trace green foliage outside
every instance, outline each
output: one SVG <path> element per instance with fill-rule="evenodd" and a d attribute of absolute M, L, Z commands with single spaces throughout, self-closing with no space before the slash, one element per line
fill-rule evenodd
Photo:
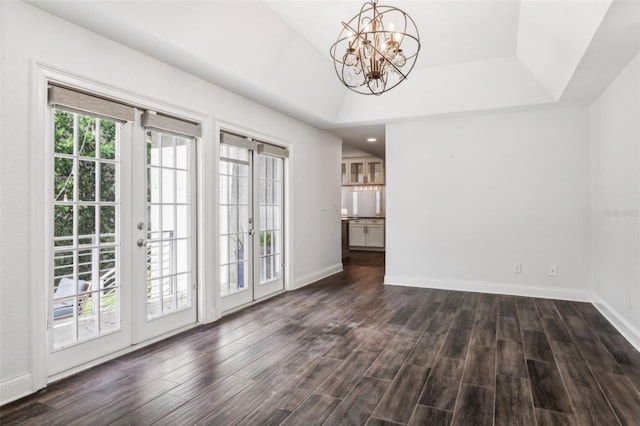
<path fill-rule="evenodd" d="M 56 247 L 73 246 L 74 224 L 74 210 L 77 210 L 78 220 L 76 233 L 79 237 L 78 244 L 83 245 L 87 244 L 96 245 L 100 234 L 102 244 L 115 242 L 115 236 L 105 236 L 105 234 L 115 234 L 116 216 L 116 207 L 112 205 L 94 206 L 87 202 L 116 202 L 117 167 L 115 163 L 101 160 L 116 160 L 116 122 L 57 110 L 54 119 L 54 186 L 52 195 L 54 200 L 54 236 L 64 238 L 56 242 Z M 92 281 L 94 250 L 89 248 L 78 252 L 78 264 L 79 280 Z M 72 250 L 57 253 L 55 261 L 55 276 L 73 276 L 74 259 Z M 100 268 L 103 272 L 116 266 L 114 248 L 101 248 L 99 256 Z M 74 115 L 77 116 L 77 149 L 74 145 Z M 100 208 L 100 228 L 96 229 L 96 208 Z M 96 178 L 100 180 L 100 191 L 97 195 Z M 77 189 L 74 174 L 74 167 L 77 171 Z M 93 283 L 92 288 L 95 289 L 97 283 Z"/>
<path fill-rule="evenodd" d="M 260 235 L 260 246 L 265 246 L 265 241 L 267 246 L 271 246 L 272 234 L 272 232 L 271 231 L 267 231 L 265 232 L 261 232 Z"/>
<path fill-rule="evenodd" d="M 116 290 L 110 290 L 104 292 L 102 303 L 102 311 L 109 310 L 115 305 L 116 301 Z M 90 296 L 87 301 L 82 310 L 81 316 L 88 316 L 93 314 L 93 299 L 98 297 L 94 294 L 91 298 Z"/>

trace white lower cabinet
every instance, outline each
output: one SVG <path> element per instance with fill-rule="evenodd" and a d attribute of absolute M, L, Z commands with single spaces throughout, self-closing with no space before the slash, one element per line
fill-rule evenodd
<path fill-rule="evenodd" d="M 385 235 L 384 224 L 384 219 L 356 219 L 350 220 L 349 227 L 349 246 L 352 248 L 384 248 L 385 244 L 384 233 Z"/>
<path fill-rule="evenodd" d="M 349 246 L 366 246 L 366 220 L 349 220 Z"/>
<path fill-rule="evenodd" d="M 380 224 L 367 224 L 366 229 L 366 234 L 367 238 L 366 245 L 368 247 L 384 248 L 385 244 L 384 235 L 384 223 Z"/>

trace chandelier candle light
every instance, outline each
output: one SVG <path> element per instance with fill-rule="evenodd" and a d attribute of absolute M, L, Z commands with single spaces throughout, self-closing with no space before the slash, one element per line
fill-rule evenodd
<path fill-rule="evenodd" d="M 407 78 L 414 66 L 420 49 L 418 30 L 412 18 L 400 9 L 390 6 L 377 5 L 378 0 L 364 3 L 359 13 L 346 23 L 342 22 L 343 27 L 336 42 L 331 46 L 330 52 L 337 75 L 344 85 L 356 93 L 379 95 L 395 87 Z"/>

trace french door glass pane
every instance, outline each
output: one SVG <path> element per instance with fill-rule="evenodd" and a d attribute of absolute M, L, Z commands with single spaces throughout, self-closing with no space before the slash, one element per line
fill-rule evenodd
<path fill-rule="evenodd" d="M 120 305 L 121 301 L 120 262 L 121 238 L 119 234 L 120 186 L 120 139 L 121 125 L 113 121 L 53 109 L 53 223 L 54 227 L 53 244 L 53 279 L 51 292 L 53 336 L 53 350 L 58 349 L 120 329 Z"/>
<path fill-rule="evenodd" d="M 283 206 L 282 201 L 283 175 L 283 159 L 262 154 L 259 158 L 259 181 L 260 225 L 259 229 L 260 243 L 260 284 L 264 284 L 282 277 L 282 217 Z"/>
<path fill-rule="evenodd" d="M 228 296 L 249 289 L 249 257 L 246 251 L 249 247 L 249 190 L 250 186 L 249 177 L 249 151 L 244 148 L 221 144 L 220 149 L 221 162 L 220 173 L 220 270 L 221 296 Z"/>
<path fill-rule="evenodd" d="M 157 131 L 147 130 L 147 281 L 146 286 L 147 304 L 147 320 L 157 318 L 192 307 L 192 271 L 191 232 L 192 227 L 191 218 L 192 201 L 190 195 L 192 183 L 191 160 L 192 139 L 162 133 Z"/>

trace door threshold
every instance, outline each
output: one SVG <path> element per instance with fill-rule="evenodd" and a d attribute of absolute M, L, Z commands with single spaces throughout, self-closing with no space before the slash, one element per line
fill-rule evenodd
<path fill-rule="evenodd" d="M 237 307 L 232 308 L 226 311 L 221 312 L 221 318 L 228 315 L 238 312 L 244 309 L 258 304 L 265 301 L 282 294 L 287 292 L 289 290 L 283 289 L 264 297 L 244 304 Z"/>
<path fill-rule="evenodd" d="M 60 372 L 47 377 L 47 386 L 55 382 L 71 376 L 122 356 L 163 340 L 194 328 L 202 324 L 201 322 L 196 322 L 177 329 L 153 338 L 137 343 L 131 345 L 116 351 L 112 353 Z"/>

